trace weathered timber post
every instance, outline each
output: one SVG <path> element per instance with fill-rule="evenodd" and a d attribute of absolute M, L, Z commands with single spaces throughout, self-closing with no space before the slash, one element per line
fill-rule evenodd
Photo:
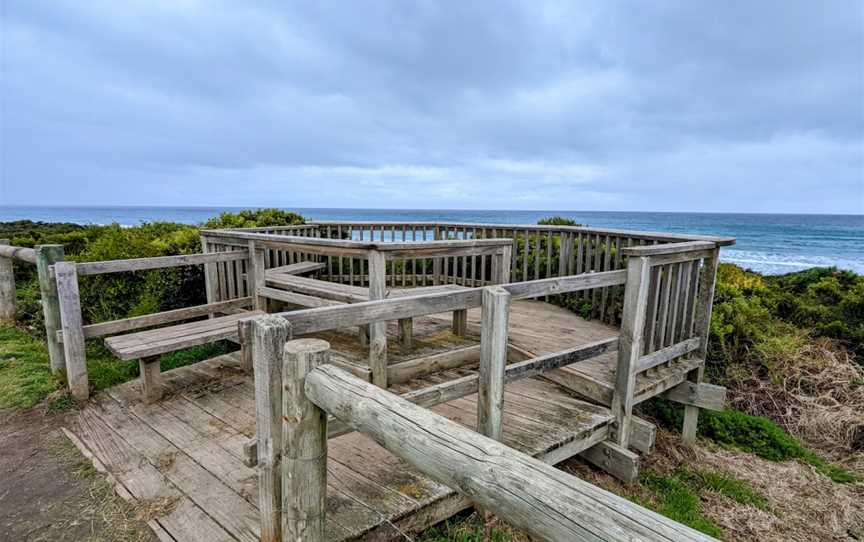
<path fill-rule="evenodd" d="M 14 324 L 16 316 L 16 293 L 13 260 L 11 257 L 0 257 L 0 324 Z M 10 241 L 7 239 L 0 239 L 0 245 L 9 245 Z"/>
<path fill-rule="evenodd" d="M 56 263 L 64 260 L 64 252 L 63 245 L 40 245 L 35 248 L 36 254 L 36 262 L 42 309 L 51 368 L 54 373 L 66 377 L 66 366 L 63 345 L 58 341 L 57 331 L 61 329 L 59 301 L 55 281 L 50 272 L 50 267 Z"/>
<path fill-rule="evenodd" d="M 499 249 L 499 251 L 492 255 L 491 262 L 491 280 L 493 284 L 507 284 L 510 280 L 510 271 L 512 252 L 512 247 L 508 245 Z"/>
<path fill-rule="evenodd" d="M 615 434 L 613 439 L 621 448 L 627 448 L 629 442 L 634 401 L 637 361 L 642 356 L 650 276 L 651 263 L 649 257 L 629 256 L 628 267 L 623 304 L 622 321 L 619 342 L 616 385 L 612 401 L 612 411 L 616 419 Z"/>
<path fill-rule="evenodd" d="M 282 532 L 284 542 L 325 542 L 325 526 L 327 483 L 327 413 L 306 397 L 305 380 L 309 372 L 329 361 L 329 342 L 317 339 L 299 339 L 285 343 L 282 373 L 282 464 Z"/>
<path fill-rule="evenodd" d="M 698 368 L 691 371 L 688 375 L 688 380 L 695 383 L 700 383 L 703 379 L 709 336 L 717 269 L 719 265 L 719 246 L 713 250 L 711 257 L 703 259 L 703 267 L 699 282 L 694 331 L 695 335 L 700 338 L 700 347 L 694 354 L 703 361 Z M 695 406 L 684 405 L 684 417 L 682 429 L 682 440 L 689 444 L 695 442 L 698 425 L 699 408 Z"/>
<path fill-rule="evenodd" d="M 267 311 L 267 298 L 259 294 L 261 288 L 265 287 L 265 251 L 253 240 L 248 241 L 249 259 L 249 266 L 247 270 L 247 287 L 249 291 L 249 295 L 253 297 L 254 309 Z"/>
<path fill-rule="evenodd" d="M 76 267 L 75 263 L 61 261 L 54 264 L 54 268 L 61 324 L 63 335 L 63 349 L 66 367 L 66 376 L 70 392 L 75 399 L 82 401 L 87 399 L 89 395 L 89 386 L 86 362 L 86 353 Z"/>
<path fill-rule="evenodd" d="M 261 542 L 282 542 L 282 484 L 281 461 L 282 435 L 282 373 L 285 343 L 290 337 L 290 324 L 283 318 L 276 316 L 261 316 L 249 319 L 249 346 L 254 366 L 257 448 L 259 491 L 259 505 L 261 521 Z"/>
<path fill-rule="evenodd" d="M 378 321 L 369 324 L 369 364 L 372 375 L 372 382 L 379 387 L 386 389 L 388 384 L 387 379 L 387 348 L 386 321 Z M 381 300 L 386 298 L 386 261 L 383 253 L 375 250 L 369 252 L 369 294 L 370 300 Z"/>
<path fill-rule="evenodd" d="M 413 345 L 413 318 L 405 318 L 399 320 L 399 325 L 400 339 L 402 346 L 406 349 L 411 349 Z"/>
<path fill-rule="evenodd" d="M 457 336 L 464 337 L 467 333 L 467 310 L 463 309 L 453 311 L 452 316 L 452 333 Z"/>
<path fill-rule="evenodd" d="M 207 303 L 213 303 L 220 300 L 218 290 L 218 272 L 217 263 L 208 263 L 204 265 L 205 290 Z M 211 248 L 206 236 L 201 235 L 201 239 L 202 253 L 211 253 L 210 247 Z M 212 314 L 208 317 L 213 318 Z"/>
<path fill-rule="evenodd" d="M 479 371 L 477 411 L 478 432 L 496 440 L 501 441 L 504 394 L 504 383 L 508 349 L 507 345 L 508 335 L 509 311 L 511 294 L 501 286 L 485 287 L 482 292 L 481 327 L 481 349 Z"/>

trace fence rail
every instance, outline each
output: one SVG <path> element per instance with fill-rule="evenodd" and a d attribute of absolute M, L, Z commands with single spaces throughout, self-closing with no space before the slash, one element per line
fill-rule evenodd
<path fill-rule="evenodd" d="M 283 319 L 270 316 L 257 318 L 252 325 L 251 337 L 254 365 L 258 443 L 259 502 L 262 540 L 323 542 L 325 538 L 328 431 L 328 414 L 345 426 L 371 436 L 376 442 L 426 475 L 464 495 L 484 510 L 490 511 L 539 540 L 591 540 L 708 541 L 714 539 L 647 510 L 498 442 L 502 409 L 490 408 L 503 393 L 503 384 L 489 388 L 486 398 L 482 389 L 505 371 L 502 357 L 490 350 L 473 387 L 480 390 L 478 402 L 478 426 L 479 434 L 420 406 L 423 402 L 397 396 L 330 365 L 328 342 L 311 339 L 288 341 L 291 325 Z M 500 287 L 486 289 L 489 307 L 498 306 L 491 298 L 503 294 Z M 532 361 L 534 368 L 517 375 L 524 378 L 544 369 L 544 362 Z M 501 335 L 487 328 L 492 341 Z M 596 349 L 608 348 L 612 343 L 592 346 Z"/>

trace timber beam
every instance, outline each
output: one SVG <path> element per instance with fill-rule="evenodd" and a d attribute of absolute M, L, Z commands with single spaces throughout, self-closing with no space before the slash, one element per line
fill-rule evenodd
<path fill-rule="evenodd" d="M 669 400 L 685 405 L 709 410 L 720 411 L 724 409 L 726 398 L 726 387 L 703 383 L 697 383 L 685 381 L 664 393 L 663 397 Z"/>

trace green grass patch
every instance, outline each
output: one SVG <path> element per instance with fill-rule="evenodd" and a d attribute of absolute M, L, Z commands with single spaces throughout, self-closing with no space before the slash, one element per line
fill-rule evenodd
<path fill-rule="evenodd" d="M 53 392 L 64 389 L 62 381 L 51 373 L 48 352 L 45 344 L 22 330 L 9 326 L 0 326 L 0 408 L 30 408 L 40 403 Z M 101 339 L 86 342 L 88 373 L 91 389 L 99 391 L 135 379 L 139 374 L 138 363 L 134 361 L 120 361 L 107 350 Z M 165 371 L 191 364 L 229 352 L 235 347 L 226 340 L 216 343 L 198 346 L 181 351 L 163 355 L 160 361 L 161 369 Z M 50 398 L 46 406 L 48 413 L 68 409 L 73 404 L 69 395 L 61 395 Z"/>
<path fill-rule="evenodd" d="M 665 516 L 711 536 L 719 538 L 722 534 L 722 529 L 700 513 L 698 491 L 683 480 L 675 476 L 663 476 L 651 470 L 645 470 L 640 478 L 641 483 L 655 494 L 655 502 L 645 504 L 657 512 Z"/>
<path fill-rule="evenodd" d="M 44 344 L 21 330 L 8 326 L 1 326 L 0 331 L 0 408 L 29 408 L 39 403 L 50 393 L 61 388 L 61 381 L 51 374 L 48 354 Z"/>
<path fill-rule="evenodd" d="M 746 482 L 733 477 L 725 473 L 700 470 L 692 470 L 685 467 L 681 467 L 674 472 L 677 478 L 698 491 L 707 490 L 716 492 L 740 504 L 749 505 L 764 510 L 768 510 L 768 501 L 764 496 Z"/>
<path fill-rule="evenodd" d="M 699 427 L 699 435 L 724 446 L 755 454 L 760 457 L 772 461 L 783 461 L 793 459 L 799 459 L 816 468 L 818 472 L 839 483 L 851 483 L 861 480 L 860 476 L 829 462 L 808 448 L 800 441 L 771 420 L 763 417 L 750 415 L 740 411 L 731 410 L 716 412 L 703 410 L 700 414 Z M 669 401 L 656 398 L 645 408 L 666 427 L 674 429 L 680 428 L 683 418 L 682 410 Z"/>

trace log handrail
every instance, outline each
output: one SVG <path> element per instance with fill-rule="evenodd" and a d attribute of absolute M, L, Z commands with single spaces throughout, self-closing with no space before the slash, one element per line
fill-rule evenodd
<path fill-rule="evenodd" d="M 654 541 L 713 541 L 711 537 L 671 520 L 467 428 L 444 417 L 361 380 L 331 365 L 307 364 L 302 397 L 285 402 L 293 407 L 294 401 L 310 401 L 324 413 L 332 414 L 355 429 L 368 435 L 389 451 L 407 462 L 424 474 L 470 498 L 473 502 L 540 540 L 551 541 L 569 540 L 580 541 L 635 539 Z M 324 500 L 316 501 L 308 495 L 303 499 L 308 507 L 303 512 L 319 521 L 324 513 Z M 304 485 L 303 490 L 309 492 L 326 492 L 326 477 L 315 479 L 316 485 Z M 305 531 L 303 540 L 323 541 L 323 526 L 317 539 L 314 531 Z M 320 426 L 300 422 L 296 430 L 319 430 Z M 305 419 L 320 419 L 320 414 L 316 415 L 304 407 Z M 283 480 L 297 487 L 291 476 L 285 475 Z M 316 442 L 316 446 L 327 446 L 325 440 Z M 296 433 L 291 442 L 302 442 Z M 307 450 L 298 450 L 292 453 L 306 454 Z"/>
<path fill-rule="evenodd" d="M 35 249 L 26 247 L 13 246 L 13 245 L 0 244 L 0 257 L 21 261 L 35 265 L 37 261 Z"/>

